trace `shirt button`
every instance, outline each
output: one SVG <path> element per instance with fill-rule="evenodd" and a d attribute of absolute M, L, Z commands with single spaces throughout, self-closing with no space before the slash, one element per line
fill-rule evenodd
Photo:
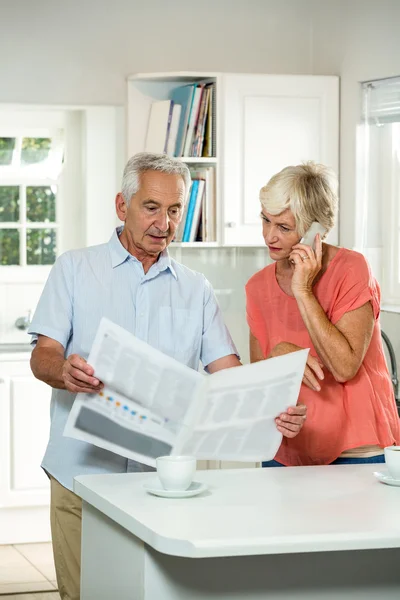
<path fill-rule="evenodd" d="M 143 313 L 142 311 L 139 316 L 142 317 L 146 316 L 145 315 L 144 311 Z"/>

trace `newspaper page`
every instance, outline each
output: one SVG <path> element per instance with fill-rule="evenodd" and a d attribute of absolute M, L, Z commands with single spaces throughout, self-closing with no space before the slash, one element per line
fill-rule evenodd
<path fill-rule="evenodd" d="M 276 427 L 275 418 L 290 407 L 296 405 L 308 354 L 307 349 L 237 368 L 221 371 L 207 378 L 207 388 L 200 412 L 196 418 L 196 426 L 178 450 L 183 454 L 195 455 L 199 459 L 253 462 L 267 461 L 273 459 L 282 441 L 282 435 Z"/>
<path fill-rule="evenodd" d="M 87 361 L 94 369 L 96 377 L 104 383 L 104 389 L 98 394 L 78 394 L 75 400 L 64 431 L 64 435 L 88 442 L 149 466 L 155 466 L 155 459 L 159 456 L 171 454 L 180 436 L 186 437 L 186 430 L 191 430 L 196 398 L 202 395 L 200 391 L 206 380 L 205 376 L 189 368 L 140 340 L 130 333 L 104 317 L 101 322 Z"/>
<path fill-rule="evenodd" d="M 77 394 L 63 434 L 88 442 L 144 464 L 154 467 L 157 456 L 172 454 L 193 454 L 199 459 L 230 460 L 252 462 L 273 459 L 283 437 L 276 428 L 275 417 L 289 407 L 296 404 L 307 358 L 308 349 L 252 364 L 225 370 L 205 376 L 157 350 L 103 317 L 87 361 L 94 368 L 95 374 L 105 385 L 100 394 Z"/>

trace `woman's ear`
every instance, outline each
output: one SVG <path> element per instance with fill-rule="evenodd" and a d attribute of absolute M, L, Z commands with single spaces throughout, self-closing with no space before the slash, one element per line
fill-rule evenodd
<path fill-rule="evenodd" d="M 125 221 L 127 217 L 127 212 L 128 208 L 123 195 L 120 191 L 120 193 L 118 193 L 115 200 L 116 212 L 118 217 L 120 221 Z"/>

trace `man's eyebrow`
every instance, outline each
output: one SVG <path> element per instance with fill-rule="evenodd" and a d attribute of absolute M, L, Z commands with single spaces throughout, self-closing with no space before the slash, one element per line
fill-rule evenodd
<path fill-rule="evenodd" d="M 143 205 L 148 205 L 153 204 L 157 206 L 161 206 L 161 203 L 155 200 L 151 199 L 146 199 L 148 200 L 144 200 Z M 169 206 L 169 208 L 176 207 L 182 207 L 183 205 L 183 201 L 180 200 L 173 204 L 174 205 Z"/>

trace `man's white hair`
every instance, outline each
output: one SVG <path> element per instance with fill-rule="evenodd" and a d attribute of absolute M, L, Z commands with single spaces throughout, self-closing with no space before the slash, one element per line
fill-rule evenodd
<path fill-rule="evenodd" d="M 158 154 L 146 152 L 142 152 L 136 154 L 129 159 L 124 169 L 122 183 L 121 191 L 127 205 L 129 206 L 132 196 L 136 194 L 140 186 L 140 175 L 147 171 L 157 171 L 168 174 L 174 174 L 182 176 L 185 186 L 185 202 L 191 186 L 191 177 L 190 172 L 186 164 L 179 160 L 171 157 L 165 154 Z"/>

